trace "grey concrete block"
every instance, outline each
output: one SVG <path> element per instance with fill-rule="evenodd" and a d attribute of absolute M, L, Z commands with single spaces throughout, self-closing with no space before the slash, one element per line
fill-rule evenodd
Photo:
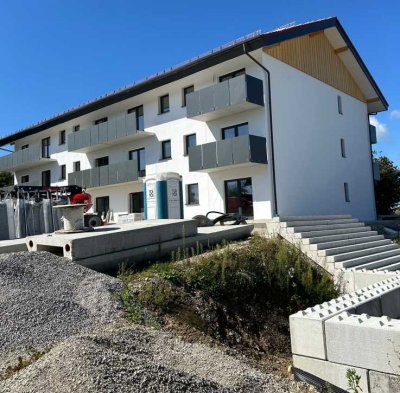
<path fill-rule="evenodd" d="M 400 375 L 394 375 L 381 373 L 374 371 L 370 371 L 369 373 L 370 389 L 370 393 L 400 393 Z"/>

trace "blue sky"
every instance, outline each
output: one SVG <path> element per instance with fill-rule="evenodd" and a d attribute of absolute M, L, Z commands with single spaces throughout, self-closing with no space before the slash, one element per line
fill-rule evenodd
<path fill-rule="evenodd" d="M 81 0 L 14 0 L 0 2 L 0 134 L 5 135 L 33 123 L 183 61 L 246 34 L 257 30 L 268 31 L 293 21 L 298 23 L 337 15 L 390 104 L 389 111 L 378 115 L 375 120 L 379 131 L 379 142 L 376 148 L 400 165 L 400 53 L 398 45 L 400 5 L 398 1 L 327 0 L 253 1 L 240 3 L 236 1 L 185 1 Z"/>

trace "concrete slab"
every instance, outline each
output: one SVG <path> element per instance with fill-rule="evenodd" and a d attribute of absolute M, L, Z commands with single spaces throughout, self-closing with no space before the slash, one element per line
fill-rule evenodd
<path fill-rule="evenodd" d="M 346 377 L 347 370 L 350 368 L 349 366 L 302 356 L 294 355 L 293 358 L 293 366 L 298 369 L 302 370 L 348 392 L 348 381 Z M 356 373 L 361 377 L 360 386 L 363 392 L 368 392 L 368 370 L 355 367 L 351 367 L 355 369 Z"/>
<path fill-rule="evenodd" d="M 25 239 L 23 238 L 24 239 L 4 240 L 0 241 L 0 254 L 13 252 L 28 251 Z"/>
<path fill-rule="evenodd" d="M 176 239 L 185 239 L 197 234 L 197 224 L 196 220 L 147 220 L 121 225 L 112 225 L 104 227 L 100 227 L 91 232 L 72 234 L 51 234 L 35 236 L 26 238 L 26 242 L 29 251 L 48 251 L 59 252 L 65 257 L 72 260 L 80 260 L 88 258 L 120 252 L 138 247 L 166 242 Z"/>
<path fill-rule="evenodd" d="M 386 374 L 373 371 L 369 371 L 370 389 L 370 393 L 400 393 L 400 376 L 396 375 Z"/>

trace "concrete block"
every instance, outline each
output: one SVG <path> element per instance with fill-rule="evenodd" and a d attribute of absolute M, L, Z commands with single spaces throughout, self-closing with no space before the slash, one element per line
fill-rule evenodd
<path fill-rule="evenodd" d="M 387 374 L 381 373 L 374 371 L 370 371 L 369 373 L 370 389 L 370 393 L 400 393 L 400 376 L 396 375 Z"/>
<path fill-rule="evenodd" d="M 387 316 L 390 318 L 396 319 L 400 317 L 400 288 L 396 288 L 392 290 L 384 293 L 380 296 L 381 301 L 382 316 Z"/>
<path fill-rule="evenodd" d="M 346 364 L 352 367 L 357 367 L 379 371 L 385 373 L 400 374 L 400 320 L 396 320 L 385 317 L 378 318 L 369 316 L 365 314 L 361 315 L 352 315 L 345 312 L 333 317 L 326 321 L 325 326 L 327 360 L 335 363 Z"/>
<path fill-rule="evenodd" d="M 293 365 L 297 368 L 313 375 L 325 381 L 346 391 L 348 390 L 348 382 L 346 376 L 347 371 L 350 367 L 346 365 L 334 363 L 317 359 L 294 355 L 293 358 Z M 354 368 L 357 374 L 361 377 L 360 386 L 363 392 L 368 393 L 368 370 L 360 368 Z"/>

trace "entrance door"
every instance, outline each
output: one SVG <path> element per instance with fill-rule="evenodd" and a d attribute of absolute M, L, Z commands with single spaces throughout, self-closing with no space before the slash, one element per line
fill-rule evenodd
<path fill-rule="evenodd" d="M 225 181 L 225 205 L 226 213 L 237 213 L 247 217 L 252 218 L 254 214 L 253 209 L 252 183 L 251 178 L 244 178 L 240 179 L 229 180 Z"/>
<path fill-rule="evenodd" d="M 136 192 L 134 193 L 130 193 L 130 213 L 143 213 L 144 211 L 144 203 L 143 192 Z"/>
<path fill-rule="evenodd" d="M 47 170 L 42 172 L 42 187 L 50 187 L 51 183 L 51 171 L 49 170 Z"/>

